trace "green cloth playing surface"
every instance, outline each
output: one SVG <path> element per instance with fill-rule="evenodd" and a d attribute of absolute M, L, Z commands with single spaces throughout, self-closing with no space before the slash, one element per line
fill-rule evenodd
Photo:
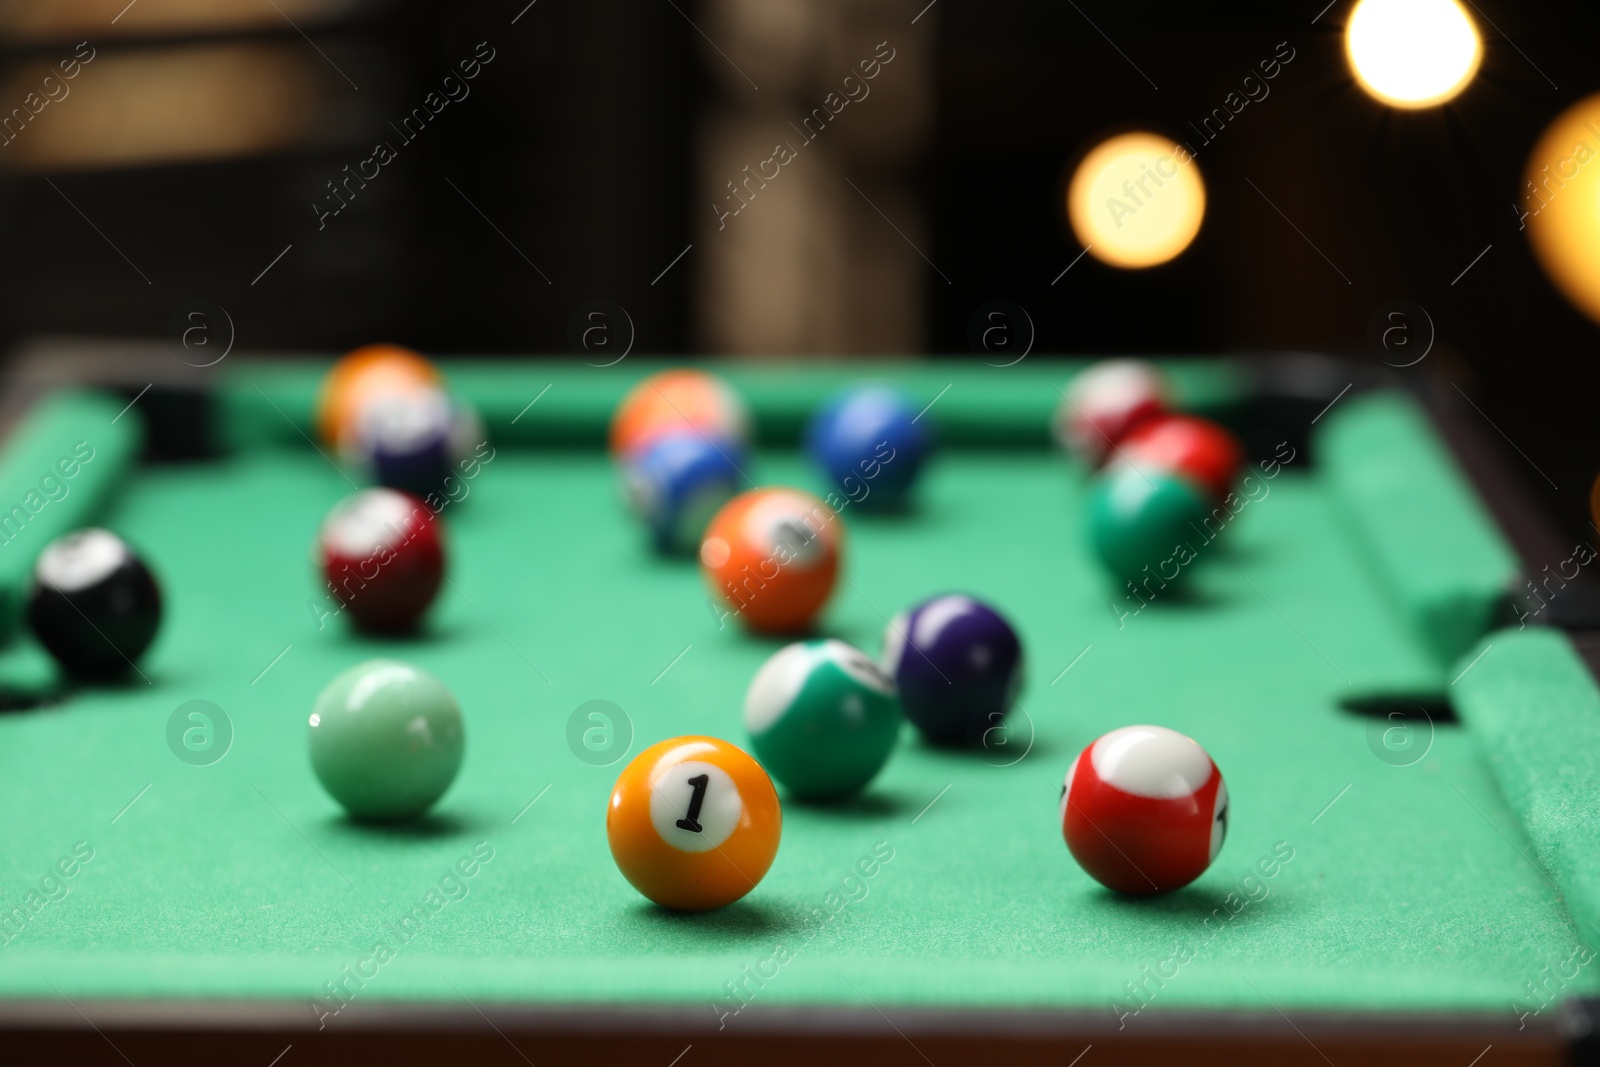
<path fill-rule="evenodd" d="M 967 590 L 996 604 L 1017 624 L 1027 652 L 1027 682 L 1008 742 L 983 753 L 930 750 L 908 730 L 885 771 L 860 800 L 829 808 L 786 803 L 782 846 L 769 876 L 742 902 L 711 915 L 671 915 L 641 899 L 614 868 L 605 842 L 604 806 L 621 764 L 591 767 L 567 748 L 567 718 L 584 701 L 612 700 L 632 719 L 632 750 L 676 733 L 711 733 L 740 743 L 743 689 L 778 643 L 719 627 L 694 564 L 655 558 L 623 508 L 609 462 L 597 448 L 515 447 L 511 443 L 599 441 L 616 383 L 576 407 L 557 404 L 560 386 L 510 421 L 556 373 L 533 367 L 460 370 L 500 446 L 461 502 L 447 506 L 451 577 L 421 636 L 398 642 L 357 638 L 337 618 L 319 629 L 308 549 L 322 515 L 351 485 L 300 437 L 316 378 L 309 370 L 240 367 L 227 390 L 238 452 L 208 464 L 137 468 L 101 518 L 145 552 L 169 597 L 163 630 L 137 676 L 120 688 L 79 691 L 50 707 L 0 714 L 0 913 L 21 906 L 26 923 L 0 936 L 0 997 L 275 999 L 311 1007 L 349 968 L 370 974 L 332 1028 L 377 1001 L 680 1004 L 715 1015 L 739 1007 L 727 984 L 743 980 L 751 1014 L 776 1004 L 1052 1007 L 1131 1012 L 1130 981 L 1145 985 L 1149 1014 L 1180 1008 L 1533 1011 L 1526 987 L 1586 940 L 1568 907 L 1598 919 L 1593 891 L 1563 901 L 1555 886 L 1595 862 L 1574 854 L 1548 878 L 1529 858 L 1563 842 L 1565 800 L 1591 808 L 1592 779 L 1539 783 L 1537 768 L 1561 754 L 1532 740 L 1507 754 L 1530 784 L 1507 805 L 1485 748 L 1577 694 L 1593 733 L 1595 690 L 1571 665 L 1550 695 L 1511 681 L 1520 650 L 1498 645 L 1459 682 L 1405 616 L 1349 516 L 1327 473 L 1292 460 L 1204 547 L 1192 587 L 1142 606 L 1108 587 L 1087 556 L 1080 527 L 1083 480 L 1026 421 L 1047 416 L 1066 368 L 1023 363 L 1015 402 L 996 401 L 990 431 L 957 386 L 929 414 L 959 413 L 911 515 L 879 518 L 846 507 L 846 569 L 821 630 L 877 653 L 886 617 L 933 593 Z M 1221 857 L 1194 886 L 1158 900 L 1121 900 L 1080 872 L 1061 841 L 1057 808 L 1060 779 L 1076 753 L 1105 730 L 1140 721 L 1171 726 L 1200 740 L 1227 776 L 1233 818 Z M 311 775 L 305 721 L 319 688 L 348 665 L 378 655 L 405 658 L 440 676 L 459 698 L 467 724 L 464 768 L 430 819 L 411 827 L 377 830 L 348 823 Z M 1378 759 L 1384 722 L 1341 709 L 1350 698 L 1459 696 L 1472 705 L 1464 725 L 1441 723 L 1413 766 Z M 235 736 L 219 763 L 191 767 L 168 750 L 168 717 L 196 698 L 224 708 Z M 798 454 L 778 449 L 757 456 L 756 481 L 817 486 Z M 0 678 L 34 678 L 39 653 L 24 641 L 0 655 Z M 848 380 L 840 368 L 801 372 L 807 402 Z M 948 372 L 927 366 L 898 372 L 931 400 Z M 1583 970 L 1562 992 L 1594 993 L 1595 974 Z M 1454 551 L 1449 531 L 1432 531 L 1439 553 Z M 74 875 L 43 884 L 64 856 Z"/>

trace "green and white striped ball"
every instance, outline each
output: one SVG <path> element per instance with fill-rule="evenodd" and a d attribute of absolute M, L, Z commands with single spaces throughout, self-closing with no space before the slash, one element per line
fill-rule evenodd
<path fill-rule="evenodd" d="M 861 790 L 886 764 L 899 734 L 901 714 L 892 679 L 866 653 L 834 638 L 797 642 L 780 649 L 756 672 L 745 697 L 744 719 L 757 759 L 785 789 L 799 799 L 828 800 L 845 798 Z"/>

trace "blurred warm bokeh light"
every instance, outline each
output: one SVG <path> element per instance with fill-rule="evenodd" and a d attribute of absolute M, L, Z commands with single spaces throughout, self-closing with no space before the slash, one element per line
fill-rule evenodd
<path fill-rule="evenodd" d="M 1482 42 L 1470 16 L 1456 0 L 1360 0 L 1346 27 L 1346 52 L 1358 82 L 1375 98 L 1397 108 L 1417 109 L 1443 104 L 1463 90 L 1477 71 L 1482 57 Z"/>
<path fill-rule="evenodd" d="M 229 158 L 281 150 L 297 144 L 309 128 L 319 85 L 327 79 L 314 54 L 293 45 L 222 44 L 148 49 L 115 54 L 102 50 L 75 80 L 63 81 L 52 64 L 19 66 L 0 85 L 0 99 L 22 100 L 53 74 L 57 94 L 64 85 L 68 94 L 40 115 L 49 121 L 31 121 L 12 137 L 0 164 L 19 170 L 55 171 Z"/>
<path fill-rule="evenodd" d="M 1171 261 L 1188 247 L 1198 232 L 1204 216 L 1206 196 L 1198 168 L 1189 152 L 1168 139 L 1146 131 L 1118 135 L 1094 147 L 1076 168 L 1067 191 L 1067 213 L 1074 234 L 1093 256 L 1110 265 L 1125 268 L 1144 268 Z"/>
<path fill-rule="evenodd" d="M 1556 287 L 1585 314 L 1600 323 L 1600 93 L 1579 101 L 1554 119 L 1529 155 L 1517 210 L 1539 263 Z"/>

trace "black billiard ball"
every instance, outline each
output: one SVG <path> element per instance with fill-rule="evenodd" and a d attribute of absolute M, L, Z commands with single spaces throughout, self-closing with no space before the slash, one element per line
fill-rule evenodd
<path fill-rule="evenodd" d="M 161 591 L 150 569 L 121 538 L 104 529 L 92 528 L 66 534 L 47 545 L 36 564 L 28 599 L 28 621 L 33 633 L 69 676 L 81 679 L 111 679 L 130 670 L 152 641 L 159 627 L 162 605 Z"/>

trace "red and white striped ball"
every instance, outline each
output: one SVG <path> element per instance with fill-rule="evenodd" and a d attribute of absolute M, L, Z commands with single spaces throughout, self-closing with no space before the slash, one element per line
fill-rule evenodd
<path fill-rule="evenodd" d="M 1127 434 L 1140 424 L 1167 411 L 1167 389 L 1161 373 L 1150 364 L 1135 360 L 1111 360 L 1098 363 L 1083 371 L 1070 381 L 1056 412 L 1053 429 L 1060 444 L 1093 468 L 1099 467 Z"/>
<path fill-rule="evenodd" d="M 1060 814 L 1065 841 L 1073 856 L 1088 874 L 1107 887 L 1130 895 L 1153 895 L 1183 888 L 1206 870 L 1221 849 L 1227 830 L 1228 794 L 1219 769 L 1200 745 L 1183 734 L 1160 726 L 1138 725 L 1113 730 L 1092 743 L 1075 759 L 1064 780 Z"/>
<path fill-rule="evenodd" d="M 1141 467 L 1172 472 L 1201 485 L 1214 503 L 1223 503 L 1238 481 L 1245 459 L 1242 447 L 1234 435 L 1222 426 L 1204 419 L 1185 415 L 1162 415 L 1144 422 L 1125 436 L 1109 466 L 1126 463 Z"/>

